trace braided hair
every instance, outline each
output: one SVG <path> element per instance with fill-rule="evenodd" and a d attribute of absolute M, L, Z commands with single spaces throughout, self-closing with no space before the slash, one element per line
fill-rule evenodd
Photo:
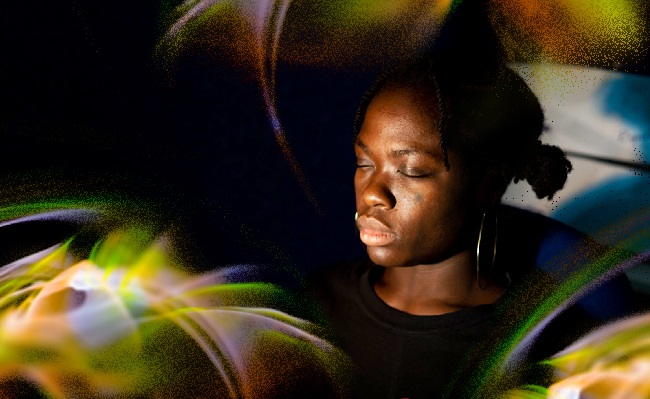
<path fill-rule="evenodd" d="M 544 116 L 539 101 L 521 77 L 502 63 L 493 60 L 477 66 L 475 60 L 470 60 L 463 54 L 447 52 L 419 57 L 381 73 L 363 96 L 354 119 L 355 138 L 359 134 L 370 102 L 380 91 L 390 88 L 409 88 L 428 95 L 433 104 L 435 127 L 440 137 L 440 142 L 445 168 L 450 168 L 447 150 L 452 148 L 465 156 L 472 169 L 479 171 L 488 168 L 499 168 L 507 180 L 526 180 L 532 187 L 538 198 L 550 198 L 563 187 L 572 166 L 560 148 L 540 143 L 539 137 L 544 129 Z"/>

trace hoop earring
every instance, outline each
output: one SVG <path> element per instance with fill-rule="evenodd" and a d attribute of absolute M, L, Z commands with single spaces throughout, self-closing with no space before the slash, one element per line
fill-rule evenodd
<path fill-rule="evenodd" d="M 476 254 L 476 277 L 478 286 L 482 290 L 486 290 L 487 286 L 482 288 L 480 280 L 480 249 L 481 241 L 483 233 L 483 229 L 486 213 L 484 211 L 482 218 L 480 227 L 478 240 Z M 493 251 L 490 272 L 492 272 L 494 268 L 494 263 L 496 255 L 497 245 L 497 233 L 498 229 L 497 220 L 497 216 L 495 213 L 495 230 Z"/>
<path fill-rule="evenodd" d="M 354 219 L 356 222 L 358 219 L 358 212 L 355 212 Z"/>

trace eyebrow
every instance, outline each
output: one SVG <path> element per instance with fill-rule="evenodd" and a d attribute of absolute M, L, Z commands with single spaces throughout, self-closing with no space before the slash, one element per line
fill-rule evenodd
<path fill-rule="evenodd" d="M 420 155 L 424 155 L 432 158 L 438 161 L 443 161 L 443 156 L 441 152 L 432 151 L 424 150 L 426 151 L 404 148 L 406 149 L 397 149 L 391 150 L 391 157 L 396 158 L 405 156 Z"/>
<path fill-rule="evenodd" d="M 354 144 L 357 146 L 359 146 L 365 153 L 369 153 L 367 146 L 361 141 L 361 139 L 357 137 Z"/>
<path fill-rule="evenodd" d="M 391 150 L 391 157 L 397 158 L 399 157 L 413 155 L 426 155 L 438 160 L 442 160 L 443 156 L 441 152 L 429 151 L 425 151 L 414 149 L 405 148 L 403 149 L 395 149 Z M 365 144 L 359 139 L 355 140 L 355 145 L 359 146 L 364 153 L 369 154 L 369 150 Z"/>
<path fill-rule="evenodd" d="M 410 149 L 400 149 L 396 150 L 391 150 L 391 155 L 392 157 L 396 157 L 412 155 L 423 154 L 427 154 L 432 155 L 428 153 L 430 152 L 426 152 Z"/>

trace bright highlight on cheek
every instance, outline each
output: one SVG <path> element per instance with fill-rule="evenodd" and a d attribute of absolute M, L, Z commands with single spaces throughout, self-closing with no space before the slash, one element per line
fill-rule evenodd
<path fill-rule="evenodd" d="M 246 267 L 236 266 L 197 276 L 188 275 L 169 263 L 165 241 L 160 240 L 144 250 L 136 250 L 140 245 L 135 238 L 143 236 L 135 231 L 111 234 L 86 260 L 74 261 L 68 249 L 69 243 L 49 249 L 0 268 L 0 397 L 4 382 L 17 379 L 31 381 L 46 394 L 56 398 L 81 397 L 154 397 L 161 394 L 166 397 L 240 397 L 263 398 L 278 386 L 298 386 L 296 381 L 311 381 L 317 375 L 336 383 L 338 367 L 344 359 L 337 349 L 314 333 L 316 326 L 271 308 L 287 299 L 286 293 L 271 284 L 230 282 L 233 278 L 241 281 L 248 271 Z"/>

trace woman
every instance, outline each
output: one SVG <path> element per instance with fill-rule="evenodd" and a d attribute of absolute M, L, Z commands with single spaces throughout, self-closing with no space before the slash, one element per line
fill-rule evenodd
<path fill-rule="evenodd" d="M 359 392 L 354 396 L 400 398 L 426 398 L 439 397 L 462 360 L 476 343 L 488 338 L 493 327 L 492 310 L 510 284 L 510 272 L 521 265 L 495 263 L 497 206 L 510 180 L 527 180 L 540 198 L 553 196 L 564 184 L 571 166 L 560 149 L 542 144 L 538 139 L 543 129 L 543 113 L 537 99 L 519 76 L 498 62 L 491 66 L 462 62 L 457 54 L 439 54 L 435 57 L 420 58 L 379 77 L 362 101 L 355 121 L 357 168 L 354 180 L 357 212 L 355 217 L 360 237 L 371 261 L 325 269 L 312 277 L 325 313 L 342 346 L 359 368 Z"/>

